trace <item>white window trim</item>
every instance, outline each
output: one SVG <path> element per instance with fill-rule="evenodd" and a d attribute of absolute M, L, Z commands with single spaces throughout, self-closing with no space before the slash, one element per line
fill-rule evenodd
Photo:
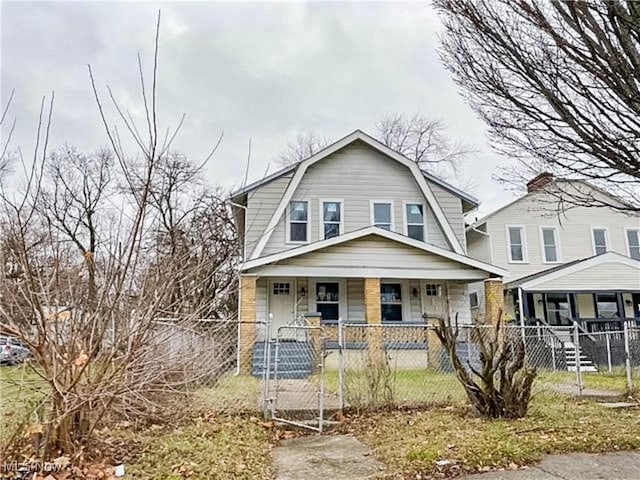
<path fill-rule="evenodd" d="M 401 286 L 402 321 L 398 322 L 386 322 L 386 324 L 394 324 L 415 323 L 411 317 L 411 301 L 410 297 L 411 293 L 409 281 L 404 279 L 395 279 L 385 278 L 380 280 L 380 284 L 400 284 Z M 382 303 L 380 293 L 378 295 L 380 303 Z M 382 323 L 382 318 L 379 319 Z"/>
<path fill-rule="evenodd" d="M 320 277 L 316 278 L 310 278 L 308 282 L 308 290 L 307 294 L 308 300 L 308 312 L 317 312 L 316 297 L 316 287 L 317 283 L 339 283 L 339 316 L 346 322 L 348 322 L 347 314 L 348 310 L 347 283 L 346 279 L 342 278 Z"/>
<path fill-rule="evenodd" d="M 543 264 L 558 264 L 563 263 L 562 258 L 562 252 L 560 242 L 560 238 L 559 227 L 555 225 L 541 225 L 539 228 L 540 241 L 541 251 L 541 258 Z M 547 261 L 546 256 L 544 241 L 543 230 L 553 230 L 554 234 L 554 242 L 556 250 L 556 254 L 557 260 L 553 261 Z"/>
<path fill-rule="evenodd" d="M 505 229 L 507 256 L 508 263 L 517 264 L 529 264 L 528 249 L 527 242 L 526 229 L 525 225 L 519 224 L 505 224 Z M 513 260 L 511 256 L 511 248 L 509 230 L 511 228 L 520 228 L 522 231 L 521 237 L 522 243 L 523 256 L 523 260 Z"/>
<path fill-rule="evenodd" d="M 639 233 L 637 233 L 639 242 L 640 242 L 640 227 L 624 227 L 624 235 L 626 248 L 627 256 L 631 257 L 631 246 L 629 242 L 628 232 L 631 231 L 635 231 Z"/>
<path fill-rule="evenodd" d="M 396 232 L 395 223 L 394 200 L 382 200 L 376 199 L 370 201 L 370 224 L 375 227 L 374 204 L 389 204 L 391 213 L 390 219 L 391 227 L 391 231 Z"/>
<path fill-rule="evenodd" d="M 287 206 L 286 211 L 285 241 L 285 244 L 302 245 L 307 244 L 311 242 L 311 202 L 307 199 L 292 199 Z M 307 202 L 307 241 L 292 241 L 290 237 L 291 229 L 290 230 L 291 220 L 291 208 L 290 204 L 293 202 Z"/>
<path fill-rule="evenodd" d="M 611 246 L 610 242 L 609 229 L 608 227 L 600 226 L 590 226 L 590 232 L 592 248 L 593 255 L 597 255 L 594 235 L 594 230 L 605 230 L 605 236 L 606 250 L 604 253 L 611 251 Z"/>
<path fill-rule="evenodd" d="M 418 205 L 422 205 L 423 213 L 423 232 L 424 242 L 427 243 L 428 241 L 427 218 L 427 210 L 426 205 L 424 201 L 417 200 L 415 201 L 403 201 L 402 210 L 403 235 L 408 236 L 408 228 L 409 224 L 407 218 L 407 205 L 414 204 Z M 417 224 L 410 224 L 413 225 L 419 225 Z"/>
<path fill-rule="evenodd" d="M 338 236 L 343 235 L 345 232 L 344 225 L 345 221 L 344 208 L 344 199 L 326 198 L 320 198 L 318 202 L 318 206 L 319 212 L 318 216 L 319 220 L 318 229 L 318 240 L 325 240 L 324 233 L 324 226 L 323 203 L 325 202 L 340 203 L 340 213 L 339 232 Z"/>

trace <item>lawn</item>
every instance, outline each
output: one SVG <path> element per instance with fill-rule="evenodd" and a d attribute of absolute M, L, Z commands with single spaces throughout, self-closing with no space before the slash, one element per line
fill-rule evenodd
<path fill-rule="evenodd" d="M 615 410 L 607 409 L 592 401 L 575 401 L 565 397 L 560 400 L 557 395 L 538 394 L 533 398 L 529 416 L 518 420 L 489 420 L 477 418 L 468 406 L 453 406 L 417 411 L 380 412 L 358 415 L 349 418 L 343 427 L 373 449 L 375 455 L 399 478 L 416 478 L 433 475 L 444 470 L 451 474 L 501 468 L 512 468 L 537 461 L 545 454 L 575 451 L 588 452 L 610 451 L 640 448 L 640 416 L 637 410 Z"/>

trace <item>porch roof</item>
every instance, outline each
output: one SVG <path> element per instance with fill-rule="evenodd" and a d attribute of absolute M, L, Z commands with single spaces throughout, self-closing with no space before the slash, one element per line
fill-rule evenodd
<path fill-rule="evenodd" d="M 318 276 L 351 277 L 413 278 L 477 280 L 489 277 L 503 277 L 508 272 L 498 267 L 397 233 L 376 227 L 370 226 L 346 234 L 296 247 L 289 250 L 245 262 L 241 267 L 241 272 L 269 276 Z"/>
<path fill-rule="evenodd" d="M 602 254 L 576 260 L 527 276 L 506 283 L 505 289 L 521 288 L 526 291 L 595 291 L 599 290 L 640 291 L 640 261 L 614 252 L 607 252 Z"/>

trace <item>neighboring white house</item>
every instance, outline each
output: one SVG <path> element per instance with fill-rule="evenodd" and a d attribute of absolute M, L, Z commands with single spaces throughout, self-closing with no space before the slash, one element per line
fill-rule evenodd
<path fill-rule="evenodd" d="M 346 322 L 379 323 L 424 323 L 424 316 L 458 315 L 460 321 L 471 322 L 467 284 L 492 278 L 499 280 L 506 273 L 502 269 L 467 255 L 464 216 L 478 207 L 474 198 L 420 169 L 416 163 L 397 153 L 361 131 L 355 131 L 309 158 L 234 192 L 232 198 L 237 226 L 243 246 L 244 262 L 241 266 L 240 317 L 242 323 L 240 331 L 241 370 L 250 370 L 251 352 L 255 344 L 266 341 L 265 329 L 250 326 L 273 316 L 272 335 L 282 326 L 292 323 L 300 315 L 318 311 L 327 330 L 341 318 Z"/>
<path fill-rule="evenodd" d="M 527 184 L 528 192 L 523 196 L 471 224 L 466 228 L 469 255 L 507 270 L 505 278 L 505 307 L 507 315 L 524 324 L 542 322 L 554 326 L 568 326 L 576 319 L 587 332 L 621 329 L 621 319 L 640 319 L 640 214 L 631 215 L 607 208 L 564 205 L 559 200 L 565 188 L 578 188 L 595 196 L 608 195 L 585 182 L 560 180 L 544 172 Z M 478 282 L 470 288 L 471 310 L 479 316 L 483 313 L 483 284 Z"/>

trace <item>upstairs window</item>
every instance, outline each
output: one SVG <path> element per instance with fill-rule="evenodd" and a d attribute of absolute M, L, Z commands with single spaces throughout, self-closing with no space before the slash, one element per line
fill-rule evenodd
<path fill-rule="evenodd" d="M 592 230 L 593 250 L 595 255 L 599 255 L 604 253 L 608 251 L 608 234 L 607 229 L 603 228 L 594 228 Z"/>
<path fill-rule="evenodd" d="M 634 259 L 640 260 L 640 229 L 626 229 L 626 236 L 629 256 Z"/>
<path fill-rule="evenodd" d="M 372 201 L 372 223 L 374 226 L 388 230 L 393 230 L 393 211 L 392 202 L 379 201 Z"/>
<path fill-rule="evenodd" d="M 541 227 L 541 236 L 544 262 L 549 263 L 556 263 L 560 261 L 558 231 L 556 227 Z"/>
<path fill-rule="evenodd" d="M 406 203 L 406 214 L 407 236 L 415 240 L 424 241 L 424 208 L 422 204 L 414 203 Z"/>
<path fill-rule="evenodd" d="M 324 234 L 323 238 L 326 239 L 338 236 L 342 233 L 342 215 L 341 213 L 342 201 L 322 201 L 321 204 L 323 228 Z"/>
<path fill-rule="evenodd" d="M 522 262 L 526 262 L 525 230 L 523 226 L 507 226 L 507 232 L 508 248 L 509 262 L 513 263 Z"/>
<path fill-rule="evenodd" d="M 304 201 L 292 201 L 290 204 L 290 214 L 289 227 L 288 231 L 289 235 L 288 241 L 300 243 L 308 242 L 308 229 L 309 225 L 308 218 L 308 202 Z"/>

